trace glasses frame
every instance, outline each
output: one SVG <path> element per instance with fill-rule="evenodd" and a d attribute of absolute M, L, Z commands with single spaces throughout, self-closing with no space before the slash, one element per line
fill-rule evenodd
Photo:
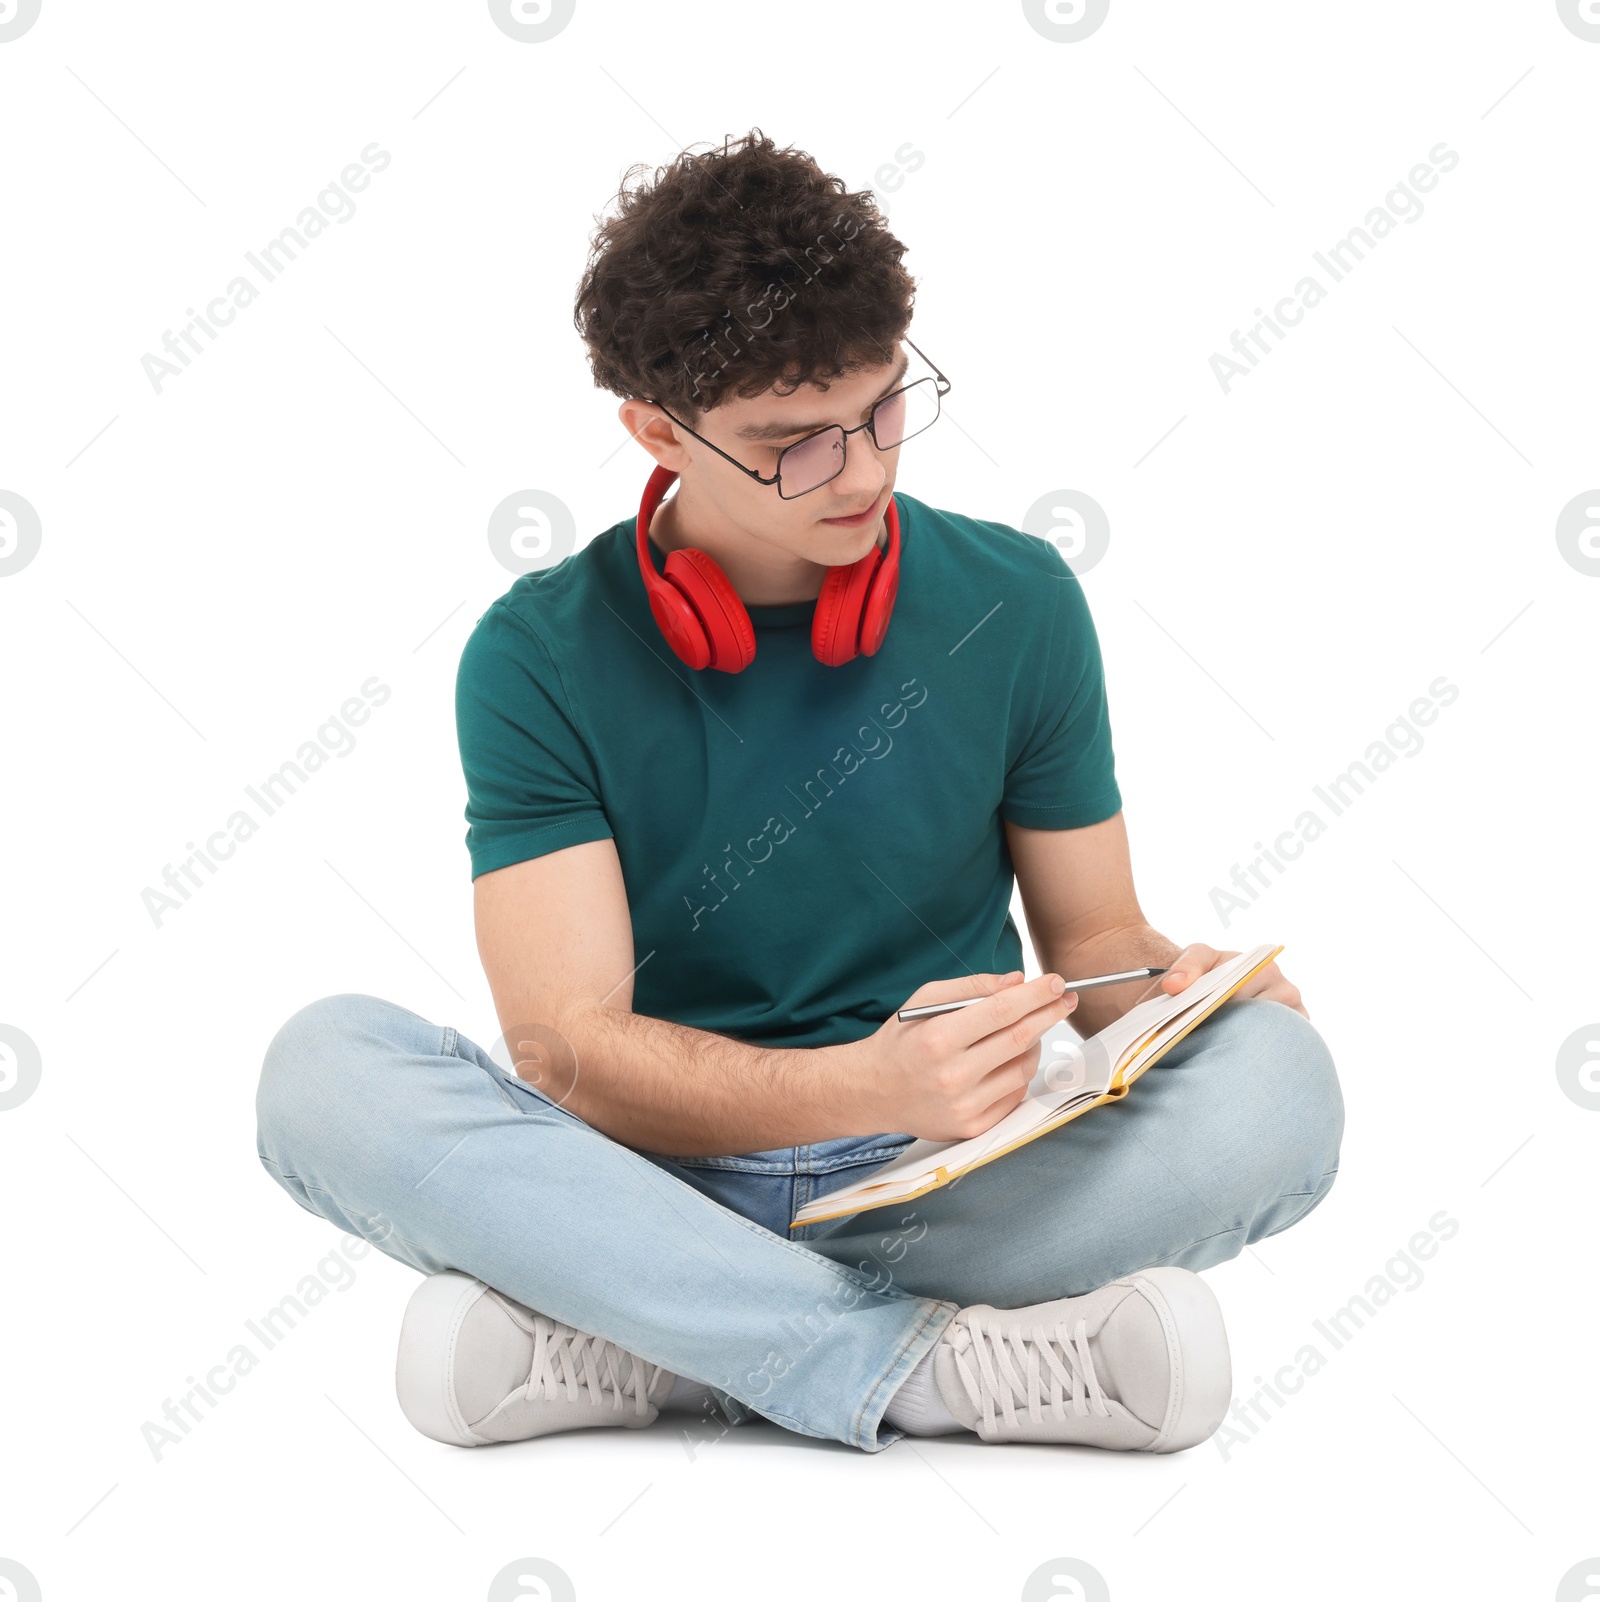
<path fill-rule="evenodd" d="M 878 407 L 918 384 L 928 382 L 925 376 L 882 396 L 874 405 L 867 422 L 848 430 L 838 423 L 826 425 L 787 446 L 779 456 L 774 474 L 770 478 L 749 467 L 677 418 L 658 402 L 652 402 L 678 426 L 722 456 L 740 470 L 760 484 L 778 486 L 780 499 L 797 499 L 830 483 L 844 471 L 850 436 L 867 430 L 875 448 L 882 453 L 886 448 L 878 443 L 873 425 Z M 839 471 L 823 482 L 793 496 L 785 496 L 781 488 L 783 460 L 790 451 L 806 445 L 819 436 L 836 430 L 844 437 Z M 931 368 L 936 386 L 936 401 L 940 402 L 952 387 L 951 382 L 923 352 L 907 337 L 904 342 Z M 886 449 L 897 449 L 906 441 L 902 441 Z"/>

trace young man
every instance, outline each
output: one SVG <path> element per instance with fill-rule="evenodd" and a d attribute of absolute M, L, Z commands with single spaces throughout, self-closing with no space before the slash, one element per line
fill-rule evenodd
<path fill-rule="evenodd" d="M 916 1137 L 947 1141 L 983 1132 L 1019 1103 L 1039 1063 L 1041 1036 L 1067 1018 L 1087 1036 L 1158 988 L 1174 993 L 1230 953 L 1169 941 L 1146 924 L 1134 893 L 1096 638 L 1081 587 L 1050 542 L 932 506 L 896 487 L 901 450 L 933 451 L 944 377 L 907 337 L 913 286 L 875 204 L 756 132 L 716 152 L 684 156 L 622 199 L 597 232 L 575 312 L 597 381 L 654 464 L 641 508 L 556 565 L 519 579 L 479 620 L 460 661 L 457 704 L 480 952 L 518 1078 L 454 1030 L 372 997 L 334 996 L 296 1013 L 268 1048 L 258 1100 L 261 1161 L 300 1204 L 426 1273 L 402 1324 L 396 1387 L 407 1418 L 432 1438 L 468 1446 L 599 1424 L 648 1425 L 663 1408 L 703 1408 L 877 1451 L 909 1432 L 1171 1452 L 1207 1438 L 1231 1401 L 1228 1345 L 1216 1300 L 1196 1273 L 1306 1215 L 1334 1182 L 1344 1111 L 1331 1057 L 1275 964 L 1158 1063 L 1129 1096 L 913 1202 L 790 1230 L 796 1208 L 883 1165 Z M 1064 995 L 1061 976 L 1167 966 L 1160 982 Z M 1010 901 L 1015 874 L 1043 976 L 1024 981 Z M 970 997 L 973 1006 L 902 1024 L 898 1007 Z"/>

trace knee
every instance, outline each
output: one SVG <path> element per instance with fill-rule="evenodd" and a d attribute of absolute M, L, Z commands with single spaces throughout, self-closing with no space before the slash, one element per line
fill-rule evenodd
<path fill-rule="evenodd" d="M 291 1147 L 297 1130 L 320 1124 L 337 1114 L 339 1101 L 389 1033 L 390 1013 L 403 1011 L 375 998 L 354 993 L 321 998 L 297 1010 L 272 1037 L 264 1055 L 256 1098 L 259 1143 L 264 1155 L 272 1155 Z"/>
<path fill-rule="evenodd" d="M 1321 1188 L 1325 1177 L 1336 1170 L 1344 1126 L 1344 1104 L 1336 1070 L 1329 1048 L 1314 1026 L 1299 1013 L 1280 1003 L 1258 998 L 1240 998 L 1215 1015 L 1226 1031 L 1228 1100 L 1233 1107 L 1239 1134 L 1284 1182 L 1286 1189 Z"/>

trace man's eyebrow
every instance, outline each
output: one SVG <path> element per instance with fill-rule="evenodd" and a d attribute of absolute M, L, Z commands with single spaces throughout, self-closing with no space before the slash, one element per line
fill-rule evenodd
<path fill-rule="evenodd" d="M 735 438 L 752 441 L 770 441 L 808 434 L 828 426 L 834 419 L 821 419 L 810 423 L 777 422 L 748 424 L 735 431 Z M 909 366 L 909 352 L 902 351 L 896 370 L 879 394 L 865 410 L 863 416 L 879 400 L 898 387 Z"/>

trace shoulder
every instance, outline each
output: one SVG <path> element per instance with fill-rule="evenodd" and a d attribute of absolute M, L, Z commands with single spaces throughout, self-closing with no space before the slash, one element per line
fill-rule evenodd
<path fill-rule="evenodd" d="M 567 643 L 589 637 L 607 618 L 614 618 L 617 604 L 618 529 L 613 527 L 555 565 L 520 576 L 478 618 L 462 652 L 458 677 L 494 671 L 497 664 L 516 662 L 525 672 L 552 675 Z"/>
<path fill-rule="evenodd" d="M 913 559 L 928 603 L 948 615 L 952 596 L 971 600 L 974 621 L 999 613 L 1005 624 L 999 636 L 1013 642 L 1008 657 L 1020 677 L 1065 675 L 1074 682 L 1099 670 L 1099 639 L 1084 587 L 1054 540 L 1024 532 L 1007 523 L 937 508 L 910 497 L 902 498 L 922 557 Z"/>
<path fill-rule="evenodd" d="M 1053 541 L 1023 532 L 1006 523 L 939 508 L 895 489 L 895 497 L 912 522 L 919 539 L 926 541 L 938 554 L 962 560 L 970 572 L 996 576 L 1010 575 L 1025 583 L 1037 583 L 1040 577 L 1075 578 Z"/>
<path fill-rule="evenodd" d="M 1007 523 L 935 507 L 896 489 L 895 495 L 903 510 L 902 534 L 910 524 L 905 561 L 938 586 L 957 586 L 963 591 L 992 594 L 1012 605 L 1020 605 L 1048 622 L 1066 600 L 1066 592 L 1072 592 L 1072 604 L 1081 604 L 1080 584 L 1055 542 L 1022 531 Z"/>

